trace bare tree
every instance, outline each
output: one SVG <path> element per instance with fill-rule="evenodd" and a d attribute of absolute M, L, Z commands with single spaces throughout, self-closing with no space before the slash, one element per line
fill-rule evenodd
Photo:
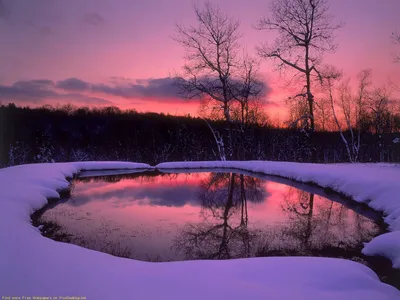
<path fill-rule="evenodd" d="M 361 145 L 361 133 L 364 126 L 363 122 L 366 118 L 367 113 L 366 108 L 366 103 L 370 93 L 369 89 L 372 83 L 371 80 L 371 75 L 372 69 L 364 69 L 357 75 L 358 85 L 357 89 L 357 93 L 355 97 L 355 105 L 357 137 L 357 145 L 352 147 L 357 151 L 356 161 L 357 160 Z"/>
<path fill-rule="evenodd" d="M 400 34 L 398 33 L 392 33 L 392 38 L 395 44 L 396 44 L 400 46 Z M 398 53 L 394 55 L 394 62 L 396 63 L 400 63 L 400 53 Z"/>
<path fill-rule="evenodd" d="M 225 143 L 229 149 L 225 152 L 222 136 L 209 126 L 217 143 L 220 158 L 225 160 L 225 153 L 230 157 L 234 151 L 232 124 L 238 121 L 242 124 L 249 119 L 249 108 L 252 101 L 258 99 L 264 90 L 264 85 L 257 76 L 259 62 L 242 51 L 239 42 L 241 35 L 239 31 L 239 21 L 232 19 L 223 13 L 218 6 L 214 6 L 206 1 L 203 8 L 193 5 L 197 19 L 197 26 L 189 26 L 177 25 L 174 40 L 180 43 L 186 51 L 183 75 L 177 76 L 177 83 L 183 97 L 188 98 L 201 98 L 204 111 L 211 109 L 212 116 L 223 117 L 229 125 L 229 143 Z M 240 119 L 235 119 L 232 115 L 232 110 L 234 106 L 240 107 Z"/>
<path fill-rule="evenodd" d="M 354 141 L 354 136 L 352 132 L 352 138 L 349 142 L 344 134 L 344 130 L 342 125 L 340 121 L 336 110 L 337 102 L 335 95 L 335 91 L 337 84 L 343 74 L 334 69 L 326 70 L 324 76 L 325 78 L 325 85 L 328 92 L 331 109 L 332 109 L 333 117 L 339 131 L 340 136 L 345 146 L 350 163 L 355 161 L 352 145 Z M 339 89 L 339 96 L 345 117 L 347 129 L 352 131 L 350 120 L 350 110 L 347 105 L 348 101 L 349 93 L 348 86 L 348 82 L 341 85 Z"/>
<path fill-rule="evenodd" d="M 261 116 L 256 116 L 255 109 L 259 103 L 261 96 L 264 96 L 265 88 L 264 84 L 259 77 L 259 62 L 253 57 L 245 53 L 244 54 L 238 66 L 238 75 L 236 80 L 232 80 L 229 85 L 230 91 L 233 97 L 239 106 L 239 110 L 240 114 L 238 119 L 242 125 L 246 125 L 250 123 L 258 123 L 257 121 Z"/>
<path fill-rule="evenodd" d="M 400 46 L 400 35 L 397 31 L 396 33 L 392 33 L 392 39 L 393 41 L 396 45 Z M 393 90 L 398 91 L 400 91 L 400 87 L 398 83 L 396 83 L 391 80 L 390 79 L 390 84 Z M 393 57 L 395 63 L 399 63 L 400 65 L 400 52 L 398 52 L 394 54 Z"/>
<path fill-rule="evenodd" d="M 391 118 L 390 105 L 392 101 L 390 98 L 390 92 L 385 88 L 376 88 L 372 93 L 368 100 L 368 106 L 371 112 L 371 123 L 373 131 L 377 137 L 377 145 L 379 157 L 379 161 L 384 161 L 384 150 L 383 134 L 390 132 L 391 122 Z"/>
<path fill-rule="evenodd" d="M 250 124 L 256 124 L 260 125 L 264 123 L 266 119 L 263 112 L 260 108 L 262 102 L 261 97 L 265 91 L 263 82 L 259 78 L 258 74 L 259 62 L 252 57 L 244 53 L 239 65 L 237 80 L 231 80 L 229 87 L 232 95 L 235 100 L 232 107 L 232 115 L 233 119 L 237 124 L 235 132 L 235 137 L 234 141 L 237 152 L 236 157 L 241 160 L 244 160 L 249 145 L 246 145 L 249 141 L 246 130 Z"/>
<path fill-rule="evenodd" d="M 365 120 L 366 113 L 366 105 L 369 93 L 368 89 L 370 85 L 370 80 L 371 70 L 364 70 L 359 73 L 357 77 L 358 81 L 358 91 L 356 95 L 353 95 L 350 86 L 350 79 L 340 81 L 342 74 L 333 68 L 330 68 L 323 71 L 325 80 L 324 86 L 327 88 L 329 102 L 335 123 L 345 147 L 350 162 L 358 162 L 361 144 L 361 132 L 363 128 L 363 120 Z M 342 117 L 339 117 L 338 108 L 341 113 Z M 344 135 L 346 131 L 349 136 Z"/>
<path fill-rule="evenodd" d="M 192 26 L 186 27 L 182 25 L 177 25 L 174 39 L 182 45 L 186 51 L 184 70 L 184 74 L 180 79 L 179 83 L 183 96 L 188 98 L 201 97 L 205 97 L 220 103 L 226 121 L 231 121 L 230 111 L 230 105 L 233 99 L 229 86 L 229 82 L 232 77 L 232 73 L 238 64 L 239 39 L 241 35 L 239 32 L 239 21 L 228 18 L 218 7 L 214 7 L 210 2 L 206 2 L 203 9 L 195 5 L 194 8 L 196 14 L 198 25 L 197 27 Z"/>
<path fill-rule="evenodd" d="M 376 88 L 371 95 L 368 100 L 368 105 L 371 111 L 372 116 L 372 120 L 373 130 L 375 134 L 383 134 L 387 123 L 387 115 L 390 114 L 389 105 L 391 101 L 390 94 L 388 90 L 384 88 Z"/>
<path fill-rule="evenodd" d="M 219 132 L 217 130 L 213 129 L 209 122 L 205 119 L 204 120 L 205 122 L 209 128 L 212 133 L 217 146 L 218 152 L 219 157 L 221 161 L 226 161 L 226 159 L 225 148 L 223 139 Z"/>
<path fill-rule="evenodd" d="M 315 113 L 317 116 L 315 125 L 317 129 L 324 131 L 332 130 L 333 126 L 332 125 L 332 118 L 333 118 L 331 109 L 330 108 L 330 102 L 328 97 L 323 97 L 317 102 L 318 101 L 315 102 L 316 106 L 315 107 L 316 113 Z"/>
<path fill-rule="evenodd" d="M 289 127 L 299 129 L 305 132 L 308 136 L 309 126 L 309 117 L 307 103 L 305 102 L 300 101 L 300 102 L 295 98 L 289 97 L 286 101 L 286 106 L 288 107 L 289 111 L 289 117 L 287 123 Z"/>
<path fill-rule="evenodd" d="M 290 70 L 294 73 L 294 77 L 303 82 L 303 89 L 294 97 L 305 99 L 308 105 L 308 113 L 302 116 L 310 122 L 310 131 L 313 132 L 315 128 L 314 111 L 314 98 L 312 82 L 316 79 L 322 81 L 322 76 L 319 70 L 322 63 L 323 54 L 326 52 L 333 52 L 336 48 L 333 39 L 333 33 L 343 25 L 341 24 L 335 24 L 332 17 L 329 13 L 329 8 L 326 0 L 273 0 L 270 9 L 271 13 L 269 17 L 260 19 L 255 29 L 276 31 L 278 36 L 273 45 L 264 44 L 257 48 L 261 57 L 273 59 L 276 63 L 279 70 Z"/>

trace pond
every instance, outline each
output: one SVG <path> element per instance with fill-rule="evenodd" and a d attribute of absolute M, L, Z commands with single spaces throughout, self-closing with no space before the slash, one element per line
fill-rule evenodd
<path fill-rule="evenodd" d="M 378 223 L 380 216 L 372 210 L 341 198 L 336 194 L 326 193 L 320 189 L 277 178 L 253 174 L 236 173 L 239 171 L 216 170 L 186 173 L 163 173 L 156 171 L 151 172 L 100 176 L 96 173 L 87 172 L 72 180 L 70 195 L 50 205 L 39 213 L 36 223 L 45 225 L 42 229 L 44 236 L 119 256 L 140 260 L 157 262 L 202 259 L 228 259 L 263 256 L 286 256 L 291 255 L 341 257 L 360 260 L 362 243 L 370 240 L 384 230 Z"/>

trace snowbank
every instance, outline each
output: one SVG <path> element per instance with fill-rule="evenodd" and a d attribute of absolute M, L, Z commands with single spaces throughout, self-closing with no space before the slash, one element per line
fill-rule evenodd
<path fill-rule="evenodd" d="M 61 297 L 86 297 L 90 299 L 287 299 L 400 299 L 400 292 L 392 286 L 381 283 L 373 271 L 359 263 L 337 259 L 301 257 L 283 257 L 248 259 L 221 261 L 199 261 L 164 263 L 149 263 L 115 257 L 69 244 L 58 242 L 42 237 L 38 229 L 30 225 L 30 214 L 47 203 L 47 197 L 59 197 L 57 190 L 69 187 L 66 178 L 83 169 L 113 169 L 122 167 L 126 169 L 151 168 L 144 164 L 118 163 L 88 163 L 35 164 L 0 169 L 0 296 Z"/>
<path fill-rule="evenodd" d="M 365 245 L 363 253 L 367 255 L 381 255 L 391 259 L 395 268 L 400 268 L 400 166 L 392 164 L 319 164 L 280 162 L 257 161 L 210 161 L 208 162 L 183 162 L 161 163 L 156 166 L 157 169 L 170 169 L 233 168 L 270 175 L 280 176 L 302 182 L 309 183 L 314 183 L 325 188 L 330 188 L 345 195 L 350 197 L 358 202 L 368 204 L 371 208 L 383 212 L 385 216 L 385 222 L 389 225 L 389 229 L 393 232 L 382 235 L 374 239 Z"/>

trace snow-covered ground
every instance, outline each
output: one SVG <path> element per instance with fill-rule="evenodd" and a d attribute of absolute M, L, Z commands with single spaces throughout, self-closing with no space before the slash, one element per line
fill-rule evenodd
<path fill-rule="evenodd" d="M 58 242 L 42 237 L 38 229 L 31 225 L 30 216 L 34 210 L 41 208 L 47 203 L 46 198 L 59 197 L 57 190 L 68 188 L 67 179 L 80 170 L 122 169 L 151 169 L 147 164 L 102 162 L 35 164 L 0 169 L 0 296 L 61 297 L 85 296 L 89 299 L 296 299 L 400 299 L 400 291 L 381 282 L 373 271 L 358 263 L 345 260 L 324 258 L 294 257 L 257 258 L 223 261 L 195 261 L 164 263 L 150 263 L 115 257 L 69 244 Z M 396 205 L 394 196 L 399 195 L 399 167 L 387 165 L 320 165 L 260 162 L 193 163 L 160 164 L 159 168 L 218 167 L 238 168 L 288 177 L 303 181 L 312 181 L 350 195 L 358 201 L 372 200 L 368 204 L 377 209 L 382 209 L 389 213 L 393 231 L 399 228 L 400 203 Z M 375 251 L 387 251 L 388 242 L 399 237 L 387 238 L 383 235 L 370 242 L 364 250 Z"/>

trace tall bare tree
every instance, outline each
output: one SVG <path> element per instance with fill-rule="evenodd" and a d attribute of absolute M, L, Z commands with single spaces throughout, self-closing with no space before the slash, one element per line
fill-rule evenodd
<path fill-rule="evenodd" d="M 257 76 L 258 70 L 258 61 L 243 52 L 239 43 L 241 36 L 239 29 L 239 21 L 233 19 L 226 15 L 218 6 L 214 6 L 210 2 L 206 2 L 202 7 L 194 5 L 197 22 L 196 26 L 189 26 L 177 25 L 174 40 L 180 43 L 185 48 L 185 63 L 182 75 L 177 76 L 177 83 L 183 97 L 188 98 L 203 98 L 203 104 L 211 107 L 218 115 L 222 113 L 223 117 L 229 125 L 229 149 L 228 153 L 232 153 L 232 125 L 236 121 L 232 116 L 232 108 L 235 104 L 240 107 L 240 121 L 244 122 L 249 114 L 249 103 L 260 96 L 265 87 Z M 226 151 L 219 147 L 224 145 L 223 141 L 217 138 L 218 134 L 210 127 L 213 133 L 221 153 Z"/>
<path fill-rule="evenodd" d="M 352 144 L 354 144 L 354 137 L 350 121 L 350 104 L 349 100 L 350 94 L 348 81 L 340 84 L 339 81 L 342 75 L 341 73 L 334 69 L 330 69 L 325 71 L 324 77 L 326 78 L 324 83 L 328 93 L 328 97 L 332 112 L 334 120 L 340 135 L 341 139 L 345 146 L 349 161 L 353 162 L 355 161 Z M 337 109 L 337 105 L 341 106 L 342 108 L 346 125 L 344 126 L 342 124 L 338 116 Z M 351 131 L 351 135 L 352 137 L 350 141 L 345 137 L 344 131 L 343 127 Z M 339 91 L 340 104 L 337 103 L 336 95 L 335 90 L 338 89 Z"/>
<path fill-rule="evenodd" d="M 367 104 L 369 108 L 371 113 L 370 117 L 371 119 L 371 128 L 377 138 L 377 148 L 379 156 L 379 161 L 384 161 L 385 157 L 385 149 L 384 144 L 383 135 L 392 131 L 391 129 L 392 113 L 391 104 L 393 101 L 391 98 L 390 92 L 385 88 L 375 88 L 368 100 Z"/>
<path fill-rule="evenodd" d="M 365 126 L 364 121 L 367 115 L 367 101 L 369 97 L 370 92 L 370 88 L 372 84 L 371 78 L 372 70 L 370 69 L 363 69 L 357 76 L 358 84 L 357 89 L 357 93 L 355 96 L 355 114 L 357 134 L 357 142 L 356 146 L 352 146 L 357 150 L 357 155 L 356 160 L 357 160 L 361 145 L 361 133 Z"/>
<path fill-rule="evenodd" d="M 253 57 L 243 52 L 243 55 L 238 65 L 237 77 L 236 80 L 232 80 L 229 85 L 230 91 L 239 108 L 240 115 L 238 119 L 242 125 L 246 125 L 250 123 L 254 123 L 255 113 L 254 108 L 256 108 L 261 96 L 264 96 L 264 85 L 259 76 L 259 62 Z"/>
<path fill-rule="evenodd" d="M 392 38 L 395 44 L 399 45 L 400 47 L 400 34 L 398 33 L 392 33 Z M 394 59 L 395 63 L 400 63 L 400 53 L 398 53 L 394 55 Z"/>
<path fill-rule="evenodd" d="M 289 70 L 294 72 L 294 77 L 302 82 L 303 87 L 295 98 L 301 98 L 306 100 L 308 105 L 308 114 L 302 117 L 309 120 L 311 133 L 315 130 L 313 81 L 316 79 L 322 81 L 322 76 L 319 70 L 322 63 L 323 54 L 327 52 L 333 52 L 336 48 L 333 33 L 343 25 L 334 23 L 333 17 L 329 13 L 329 8 L 326 0 L 273 0 L 270 9 L 270 17 L 259 19 L 256 29 L 263 30 L 271 30 L 277 32 L 278 36 L 272 45 L 264 44 L 258 47 L 258 52 L 261 57 L 273 59 L 280 70 Z"/>
<path fill-rule="evenodd" d="M 316 122 L 315 124 L 316 128 L 322 131 L 329 131 L 333 129 L 334 128 L 332 122 L 332 112 L 330 108 L 330 102 L 328 97 L 323 97 L 317 102 L 315 102 L 316 106 L 315 108 Z"/>
<path fill-rule="evenodd" d="M 358 82 L 357 89 L 357 93 L 353 94 L 350 87 L 350 79 L 340 81 L 342 77 L 342 74 L 333 68 L 323 70 L 323 75 L 325 79 L 324 86 L 326 88 L 333 118 L 342 140 L 346 148 L 348 158 L 350 162 L 357 162 L 359 158 L 361 143 L 361 133 L 365 126 L 364 124 L 367 114 L 367 104 L 369 97 L 369 93 L 371 70 L 367 69 L 360 72 L 357 77 Z"/>
<path fill-rule="evenodd" d="M 186 50 L 184 72 L 180 78 L 179 85 L 184 96 L 188 98 L 203 97 L 213 100 L 220 104 L 226 121 L 231 122 L 230 107 L 235 100 L 241 101 L 254 95 L 256 89 L 252 87 L 254 74 L 257 70 L 256 62 L 245 55 L 244 58 L 240 55 L 241 49 L 239 42 L 241 35 L 239 31 L 239 21 L 232 19 L 222 12 L 220 8 L 211 4 L 210 2 L 205 2 L 204 8 L 194 5 L 195 12 L 197 19 L 197 26 L 190 26 L 176 25 L 176 34 L 173 38 L 183 46 Z"/>
<path fill-rule="evenodd" d="M 393 32 L 392 35 L 392 40 L 394 43 L 395 44 L 400 47 L 400 33 L 396 32 Z M 389 83 L 392 89 L 398 92 L 400 92 L 400 86 L 398 82 L 395 82 L 390 79 L 389 78 Z M 400 49 L 399 51 L 393 54 L 393 59 L 394 63 L 399 63 L 400 65 Z"/>

